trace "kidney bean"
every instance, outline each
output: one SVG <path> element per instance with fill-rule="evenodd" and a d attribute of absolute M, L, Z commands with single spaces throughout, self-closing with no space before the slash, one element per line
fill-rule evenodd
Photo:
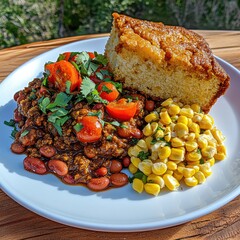
<path fill-rule="evenodd" d="M 132 135 L 131 134 L 130 128 L 127 128 L 117 127 L 117 132 L 120 137 L 124 138 L 128 138 Z"/>
<path fill-rule="evenodd" d="M 49 169 L 55 173 L 59 176 L 63 176 L 67 174 L 68 172 L 68 168 L 66 163 L 60 160 L 55 160 L 55 159 L 53 160 L 49 160 L 48 165 Z"/>
<path fill-rule="evenodd" d="M 87 187 L 92 190 L 96 191 L 100 191 L 105 189 L 109 186 L 110 182 L 109 178 L 105 177 L 101 177 L 99 178 L 95 178 L 89 179 L 91 180 L 87 183 Z"/>
<path fill-rule="evenodd" d="M 111 162 L 110 171 L 112 173 L 117 173 L 121 171 L 122 169 L 122 165 L 120 161 L 116 160 L 112 160 Z"/>
<path fill-rule="evenodd" d="M 15 154 L 20 154 L 24 152 L 25 150 L 25 148 L 19 143 L 15 143 L 17 142 L 11 144 L 11 148 L 12 152 L 17 153 Z"/>
<path fill-rule="evenodd" d="M 22 116 L 19 112 L 18 109 L 15 109 L 14 112 L 14 121 L 16 122 L 20 122 L 22 120 Z"/>
<path fill-rule="evenodd" d="M 143 137 L 143 135 L 142 131 L 136 128 L 132 128 L 131 131 L 132 138 L 133 137 L 139 139 Z"/>
<path fill-rule="evenodd" d="M 122 165 L 126 168 L 130 165 L 131 161 L 129 157 L 124 157 L 122 160 Z"/>
<path fill-rule="evenodd" d="M 99 110 L 105 107 L 104 106 L 102 103 L 98 103 L 94 105 L 93 108 L 95 110 Z"/>
<path fill-rule="evenodd" d="M 68 184 L 75 184 L 75 180 L 74 179 L 71 175 L 68 174 L 63 177 L 63 181 L 67 183 Z"/>
<path fill-rule="evenodd" d="M 90 159 L 95 157 L 96 155 L 96 149 L 91 146 L 93 145 L 88 145 L 84 147 L 84 153 L 89 159 L 90 157 Z"/>
<path fill-rule="evenodd" d="M 47 171 L 46 167 L 43 161 L 38 158 L 30 157 L 26 157 L 23 162 L 24 166 L 24 168 L 28 171 L 33 172 L 39 174 L 45 174 Z"/>
<path fill-rule="evenodd" d="M 150 100 L 146 100 L 145 105 L 145 109 L 148 111 L 153 111 L 155 106 L 155 105 L 154 101 Z"/>
<path fill-rule="evenodd" d="M 45 145 L 43 146 L 39 149 L 40 154 L 45 157 L 49 158 L 53 157 L 56 153 L 56 150 L 53 146 Z"/>
<path fill-rule="evenodd" d="M 106 167 L 101 167 L 99 168 L 95 171 L 96 175 L 102 177 L 106 175 L 108 171 Z"/>
<path fill-rule="evenodd" d="M 19 91 L 15 93 L 13 99 L 14 97 L 14 99 L 16 102 L 19 96 Z"/>
<path fill-rule="evenodd" d="M 112 184 L 117 187 L 120 187 L 126 185 L 128 182 L 128 176 L 126 174 L 122 173 L 115 173 L 110 176 L 110 180 L 111 184 Z"/>
<path fill-rule="evenodd" d="M 26 98 L 24 93 L 22 92 L 24 91 L 19 91 L 19 94 L 17 99 L 17 103 L 19 103 Z"/>

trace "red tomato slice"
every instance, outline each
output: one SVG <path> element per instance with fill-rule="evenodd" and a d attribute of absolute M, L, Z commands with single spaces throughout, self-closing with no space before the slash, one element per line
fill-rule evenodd
<path fill-rule="evenodd" d="M 89 57 L 92 59 L 96 58 L 95 57 L 95 54 L 92 52 L 88 52 Z"/>
<path fill-rule="evenodd" d="M 111 102 L 112 101 L 116 100 L 119 95 L 119 93 L 115 86 L 110 82 L 102 82 L 98 85 L 97 89 L 100 94 L 100 96 L 101 98 Z"/>
<path fill-rule="evenodd" d="M 109 103 L 106 107 L 106 109 L 109 115 L 115 119 L 121 121 L 129 121 L 135 115 L 137 108 L 137 102 L 127 102 L 127 99 L 123 98 L 119 100 L 118 101 Z"/>
<path fill-rule="evenodd" d="M 64 54 L 63 52 L 64 58 L 64 60 L 69 61 L 71 54 L 71 52 L 65 52 Z"/>
<path fill-rule="evenodd" d="M 68 81 L 72 82 L 71 83 L 70 91 L 73 91 L 81 86 L 82 79 L 75 67 L 69 62 L 65 60 L 61 60 L 58 62 L 45 65 L 45 69 L 49 71 L 51 73 L 50 74 L 48 78 L 49 82 L 53 83 L 57 89 L 58 88 L 61 91 L 65 91 L 66 87 L 66 82 Z"/>
<path fill-rule="evenodd" d="M 77 135 L 78 140 L 85 143 L 89 143 L 97 141 L 101 138 L 102 134 L 102 126 L 97 116 L 84 116 L 81 120 L 77 121 L 82 124 L 82 129 L 78 132 L 76 133 Z"/>

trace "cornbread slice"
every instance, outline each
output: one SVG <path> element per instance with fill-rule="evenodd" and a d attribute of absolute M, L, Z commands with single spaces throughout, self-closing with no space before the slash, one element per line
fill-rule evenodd
<path fill-rule="evenodd" d="M 167 26 L 162 23 L 157 23 L 136 19 L 123 15 L 117 13 L 113 13 L 114 20 L 109 40 L 106 45 L 105 54 L 109 61 L 109 68 L 113 73 L 116 81 L 122 81 L 125 87 L 135 89 L 156 99 L 166 99 L 170 97 L 175 97 L 185 104 L 198 103 L 204 112 L 208 112 L 213 104 L 216 102 L 217 98 L 224 94 L 230 83 L 230 78 L 215 59 L 207 43 L 204 38 L 194 32 L 181 27 L 171 26 Z"/>

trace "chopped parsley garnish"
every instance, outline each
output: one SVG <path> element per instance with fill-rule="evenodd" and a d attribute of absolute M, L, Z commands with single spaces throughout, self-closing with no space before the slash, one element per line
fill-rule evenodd
<path fill-rule="evenodd" d="M 135 178 L 137 178 L 143 181 L 144 185 L 147 181 L 147 177 L 144 173 L 139 170 L 134 174 L 133 173 L 133 177 L 129 177 L 129 182 L 132 183 Z"/>
<path fill-rule="evenodd" d="M 112 135 L 108 135 L 106 138 L 107 141 L 112 141 L 113 136 Z"/>
<path fill-rule="evenodd" d="M 97 52 L 94 52 L 95 57 L 93 61 L 99 64 L 103 64 L 101 65 L 106 66 L 108 62 L 107 58 L 102 54 L 98 54 Z"/>
<path fill-rule="evenodd" d="M 120 123 L 117 121 L 113 121 L 109 123 L 112 125 L 118 127 L 120 126 Z"/>
<path fill-rule="evenodd" d="M 128 128 L 128 126 L 124 124 L 121 124 L 120 127 L 123 128 Z"/>
<path fill-rule="evenodd" d="M 140 139 L 134 138 L 132 138 L 129 142 L 129 144 L 133 146 L 137 144 L 139 140 Z"/>
<path fill-rule="evenodd" d="M 21 133 L 20 137 L 22 137 L 26 136 L 29 132 L 29 130 L 25 130 Z"/>
<path fill-rule="evenodd" d="M 102 92 L 111 93 L 113 91 L 111 90 L 105 85 L 103 85 L 101 90 Z"/>
<path fill-rule="evenodd" d="M 77 123 L 74 127 L 75 131 L 78 132 L 83 128 L 83 125 L 81 123 Z"/>
<path fill-rule="evenodd" d="M 83 101 L 81 100 L 86 99 L 88 102 L 90 104 L 94 102 L 98 102 L 106 104 L 108 103 L 107 101 L 103 99 L 99 96 L 99 92 L 95 89 L 96 85 L 90 78 L 86 77 L 84 77 L 82 82 L 80 94 L 78 94 L 76 102 Z"/>
<path fill-rule="evenodd" d="M 13 127 L 13 129 L 11 133 L 11 137 L 14 138 L 15 138 L 15 136 L 18 131 L 16 126 L 16 122 L 12 119 L 8 120 L 10 121 L 4 121 L 4 124 L 10 127 Z"/>
<path fill-rule="evenodd" d="M 199 161 L 200 164 L 204 164 L 204 159 L 200 159 L 200 163 Z"/>
<path fill-rule="evenodd" d="M 149 152 L 140 151 L 137 157 L 141 159 L 142 160 L 143 160 L 147 159 L 150 154 Z"/>

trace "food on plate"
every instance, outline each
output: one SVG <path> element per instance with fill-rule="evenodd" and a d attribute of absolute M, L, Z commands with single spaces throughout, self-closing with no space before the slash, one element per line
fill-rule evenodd
<path fill-rule="evenodd" d="M 220 96 L 224 94 L 229 85 L 230 78 L 225 72 L 215 59 L 206 41 L 199 35 L 194 32 L 181 27 L 171 26 L 167 26 L 162 23 L 149 22 L 114 13 L 113 25 L 109 39 L 107 43 L 105 53 L 109 63 L 109 68 L 114 75 L 115 81 L 121 81 L 126 87 L 140 91 L 156 99 L 166 99 L 170 97 L 176 97 L 184 104 L 193 104 L 197 102 L 204 112 L 208 112 L 212 106 Z"/>
<path fill-rule="evenodd" d="M 226 90 L 229 84 L 229 77 L 215 60 L 205 40 L 197 34 L 179 27 L 171 27 L 158 23 L 143 21 L 114 13 L 114 22 L 110 37 L 106 46 L 105 56 L 96 52 L 67 52 L 60 54 L 57 61 L 45 63 L 43 77 L 32 80 L 29 85 L 15 94 L 14 99 L 17 103 L 17 107 L 14 111 L 14 119 L 4 123 L 13 127 L 12 135 L 15 139 L 11 146 L 12 152 L 19 154 L 23 153 L 27 155 L 23 161 L 23 165 L 26 170 L 39 174 L 53 173 L 65 183 L 73 185 L 82 184 L 95 191 L 101 191 L 111 187 L 122 187 L 131 181 L 133 189 L 140 193 L 144 191 L 156 196 L 164 186 L 170 190 L 177 190 L 181 181 L 190 187 L 203 183 L 212 172 L 210 167 L 218 160 L 223 160 L 226 156 L 226 149 L 223 144 L 224 136 L 214 125 L 214 119 L 207 113 L 215 102 Z M 125 167 L 134 175 L 129 177 L 123 171 Z"/>
<path fill-rule="evenodd" d="M 220 130 L 214 126 L 214 119 L 208 114 L 204 114 L 198 104 L 184 105 L 176 100 L 170 98 L 162 102 L 159 108 L 145 116 L 145 120 L 146 124 L 143 129 L 144 136 L 135 146 L 131 146 L 128 150 L 128 154 L 131 159 L 131 163 L 128 168 L 133 175 L 130 179 L 133 189 L 140 193 L 144 190 L 149 194 L 158 195 L 162 188 L 166 188 L 172 191 L 179 189 L 181 179 L 187 186 L 192 187 L 205 182 L 206 178 L 212 174 L 211 166 L 214 166 L 216 160 L 224 160 L 226 157 L 226 149 L 223 143 L 225 138 Z"/>
<path fill-rule="evenodd" d="M 128 183 L 128 176 L 121 172 L 123 168 L 127 168 L 130 163 L 127 153 L 129 147 L 142 137 L 141 128 L 145 111 L 145 97 L 133 91 L 123 90 L 121 83 L 114 82 L 112 75 L 107 68 L 107 59 L 102 55 L 97 53 L 77 52 L 67 52 L 60 55 L 56 62 L 45 63 L 45 71 L 42 78 L 37 78 L 30 82 L 28 86 L 16 93 L 14 97 L 17 103 L 17 107 L 14 112 L 14 119 L 5 123 L 14 127 L 13 135 L 15 139 L 11 146 L 11 150 L 18 154 L 23 153 L 27 155 L 23 162 L 25 169 L 38 174 L 53 173 L 66 183 L 71 184 L 84 184 L 92 190 L 99 191 L 111 187 L 121 187 Z"/>

